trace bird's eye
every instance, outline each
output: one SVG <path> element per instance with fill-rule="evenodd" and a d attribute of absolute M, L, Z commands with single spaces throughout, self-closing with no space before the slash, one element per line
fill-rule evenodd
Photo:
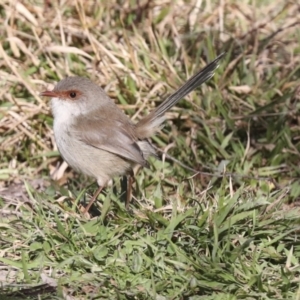
<path fill-rule="evenodd" d="M 73 91 L 69 93 L 69 95 L 71 98 L 75 98 L 76 96 L 76 92 Z"/>

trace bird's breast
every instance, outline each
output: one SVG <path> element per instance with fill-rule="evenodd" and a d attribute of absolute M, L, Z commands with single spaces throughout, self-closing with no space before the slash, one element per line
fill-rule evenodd
<path fill-rule="evenodd" d="M 57 122 L 54 120 L 54 133 L 57 146 L 60 153 L 64 160 L 74 169 L 96 179 L 100 185 L 108 181 L 113 177 L 126 174 L 128 170 L 132 168 L 132 163 L 112 153 L 92 146 L 85 143 L 79 139 L 77 134 L 73 130 L 72 126 L 65 123 Z"/>

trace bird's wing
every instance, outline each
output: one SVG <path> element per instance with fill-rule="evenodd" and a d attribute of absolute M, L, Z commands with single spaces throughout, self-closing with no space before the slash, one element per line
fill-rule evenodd
<path fill-rule="evenodd" d="M 99 113 L 98 117 L 94 115 L 89 118 L 85 117 L 79 117 L 73 127 L 72 130 L 82 142 L 91 146 L 114 154 L 122 157 L 125 159 L 146 167 L 147 163 L 135 137 L 133 124 L 130 123 L 127 119 L 123 118 L 111 120 L 109 116 L 101 117 Z"/>

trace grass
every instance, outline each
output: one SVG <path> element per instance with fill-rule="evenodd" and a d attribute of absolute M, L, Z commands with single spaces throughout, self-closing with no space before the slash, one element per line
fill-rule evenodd
<path fill-rule="evenodd" d="M 0 299 L 237 299 L 300 299 L 299 270 L 300 246 L 298 234 L 300 229 L 299 208 L 300 183 L 299 96 L 300 59 L 299 4 L 295 1 L 196 1 L 77 1 L 52 2 L 27 1 L 17 2 L 2 0 L 0 4 L 0 215 Z M 76 173 L 62 162 L 54 141 L 50 106 L 38 93 L 68 75 L 87 76 L 102 86 L 113 100 L 135 121 L 150 110 L 186 79 L 223 51 L 228 53 L 213 79 L 183 100 L 167 114 L 165 126 L 153 139 L 161 159 L 150 161 L 150 169 L 140 170 L 136 178 L 134 197 L 129 210 L 125 209 L 118 180 L 100 196 L 89 216 L 84 216 L 81 211 L 95 189 L 92 180 Z"/>

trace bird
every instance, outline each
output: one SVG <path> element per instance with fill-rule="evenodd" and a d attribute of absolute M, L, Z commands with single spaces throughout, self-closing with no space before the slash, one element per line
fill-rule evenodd
<path fill-rule="evenodd" d="M 128 179 L 126 208 L 128 207 L 131 196 L 131 187 L 133 176 L 133 170 L 135 166 L 147 167 L 149 156 L 155 155 L 156 151 L 149 140 L 160 128 L 165 119 L 165 113 L 173 107 L 181 99 L 212 77 L 219 66 L 221 60 L 225 54 L 225 51 L 190 78 L 180 87 L 147 115 L 135 123 L 121 110 L 99 85 L 87 78 L 76 76 L 67 77 L 57 83 L 53 90 L 47 90 L 40 93 L 41 96 L 51 98 L 52 113 L 54 118 L 53 128 L 55 139 L 59 152 L 68 165 L 77 171 L 95 179 L 98 183 L 98 188 L 83 212 L 88 213 L 91 206 L 98 197 L 102 190 L 112 178 L 126 175 Z"/>

